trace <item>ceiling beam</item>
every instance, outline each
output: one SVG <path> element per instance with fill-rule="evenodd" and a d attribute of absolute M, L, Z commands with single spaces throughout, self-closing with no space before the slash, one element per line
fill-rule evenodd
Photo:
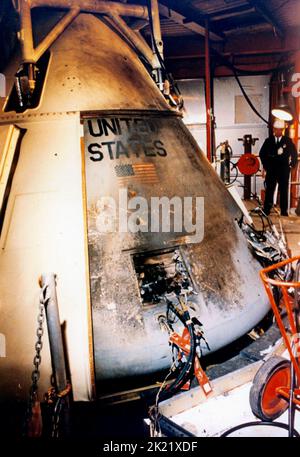
<path fill-rule="evenodd" d="M 205 36 L 205 27 L 200 25 L 195 22 L 193 22 L 185 23 L 185 16 L 170 8 L 160 3 L 159 6 L 159 11 L 161 15 L 172 20 L 178 24 L 183 26 L 188 29 L 194 32 L 203 36 Z M 210 38 L 214 41 L 223 41 L 223 37 L 219 34 L 214 33 L 216 32 L 211 31 L 210 34 Z"/>
<path fill-rule="evenodd" d="M 227 39 L 233 35 L 237 35 L 237 36 L 248 33 L 248 34 L 252 34 L 254 35 L 262 32 L 266 32 L 271 31 L 271 25 L 267 23 L 263 22 L 265 23 L 257 24 L 250 24 L 243 26 L 237 26 L 229 28 L 223 32 L 226 34 Z"/>
<path fill-rule="evenodd" d="M 298 30 L 292 30 L 287 32 L 286 39 L 282 40 L 278 37 L 274 37 L 273 33 L 270 31 L 254 34 L 247 33 L 240 35 L 229 35 L 225 45 L 223 42 L 215 42 L 211 48 L 227 56 L 232 55 L 260 55 L 264 54 L 269 55 L 292 53 L 299 49 L 299 40 L 300 34 Z M 184 40 L 180 40 L 176 37 L 166 37 L 164 41 L 165 57 L 172 60 L 194 58 L 201 57 L 204 53 L 204 45 L 203 40 L 199 40 L 197 35 L 186 36 Z"/>
<path fill-rule="evenodd" d="M 299 50 L 292 48 L 288 49 L 280 50 L 267 50 L 248 51 L 228 52 L 222 53 L 222 56 L 230 58 L 238 57 L 251 56 L 257 57 L 258 56 L 272 56 L 295 53 Z M 173 55 L 167 55 L 165 59 L 170 60 L 195 59 L 201 59 L 205 57 L 204 52 L 192 52 L 188 54 L 177 55 L 179 56 Z"/>
<path fill-rule="evenodd" d="M 265 5 L 266 2 L 263 3 L 259 0 L 247 0 L 249 4 L 253 7 L 254 7 L 258 14 L 260 14 L 266 21 L 267 22 L 272 25 L 272 26 L 276 31 L 279 36 L 283 38 L 285 34 L 284 30 L 278 22 L 274 15 L 272 13 Z"/>
<path fill-rule="evenodd" d="M 256 12 L 255 8 L 251 7 L 246 7 L 248 8 L 238 9 L 233 10 L 235 11 L 227 12 L 225 11 L 222 13 L 217 14 L 210 17 L 210 21 L 213 22 L 222 21 L 233 17 L 237 17 L 243 15 L 250 14 Z"/>
<path fill-rule="evenodd" d="M 204 64 L 203 60 L 197 59 L 191 59 L 176 61 L 166 59 L 168 67 L 173 76 L 176 80 L 181 79 L 185 79 L 204 78 Z M 243 70 L 251 72 L 271 72 L 278 63 L 273 61 L 271 62 L 249 63 L 249 65 L 241 64 L 238 62 L 236 63 L 239 68 L 243 68 Z M 214 70 L 214 77 L 233 76 L 232 70 L 226 66 L 219 64 Z"/>
<path fill-rule="evenodd" d="M 224 10 L 212 12 L 208 15 L 208 18 L 212 21 L 218 20 L 222 19 L 226 17 L 230 17 L 248 13 L 249 9 L 253 10 L 254 12 L 254 8 L 249 6 L 248 4 L 244 4 L 246 5 L 242 5 L 224 9 Z"/>

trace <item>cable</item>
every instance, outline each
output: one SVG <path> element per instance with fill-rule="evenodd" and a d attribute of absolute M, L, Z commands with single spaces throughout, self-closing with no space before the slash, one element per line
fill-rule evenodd
<path fill-rule="evenodd" d="M 157 393 L 154 406 L 150 407 L 149 412 L 149 416 L 151 420 L 150 432 L 150 436 L 152 437 L 161 435 L 161 431 L 159 422 L 159 418 L 160 414 L 158 405 L 160 397 L 160 395 L 168 379 L 171 375 L 173 371 L 174 366 L 174 362 L 169 371 L 161 385 L 160 388 Z"/>
<path fill-rule="evenodd" d="M 238 169 L 236 164 L 231 161 L 229 163 L 231 166 L 230 172 L 233 172 L 231 171 L 235 170 L 235 175 L 231 180 L 230 178 L 230 182 L 226 185 L 232 185 L 237 181 L 238 177 Z"/>
<path fill-rule="evenodd" d="M 288 55 L 293 53 L 293 51 L 288 52 L 282 54 L 277 65 L 273 68 L 268 70 L 257 71 L 245 70 L 240 68 L 231 63 L 225 56 L 219 53 L 216 49 L 212 48 L 211 47 L 211 52 L 220 60 L 223 65 L 227 67 L 233 71 L 237 71 L 240 75 L 250 76 L 248 75 L 265 75 L 288 68 L 292 68 L 294 66 L 292 65 L 285 65 L 281 66 L 283 59 Z"/>
<path fill-rule="evenodd" d="M 239 86 L 241 91 L 247 102 L 256 115 L 268 125 L 269 125 L 269 121 L 266 120 L 258 111 L 253 104 L 245 90 L 238 76 L 237 72 L 244 74 L 248 74 L 246 75 L 253 74 L 257 75 L 260 74 L 267 74 L 271 73 L 274 74 L 274 73 L 279 71 L 279 66 L 280 66 L 284 56 L 281 57 L 276 67 L 266 72 L 253 72 L 245 71 L 240 69 L 235 66 L 224 57 L 215 50 L 213 50 L 213 51 L 217 57 L 221 60 L 224 65 L 230 68 L 233 73 L 236 80 Z"/>
<path fill-rule="evenodd" d="M 176 308 L 172 302 L 168 301 L 168 307 L 170 307 L 173 313 L 176 314 L 181 321 L 188 330 L 190 338 L 190 351 L 186 362 L 184 366 L 177 377 L 172 384 L 160 392 L 159 396 L 161 400 L 172 395 L 182 387 L 187 381 L 190 376 L 191 370 L 192 368 L 196 350 L 195 339 L 193 328 L 193 324 L 190 319 L 188 311 L 184 311 L 183 316 Z"/>
<path fill-rule="evenodd" d="M 178 311 L 171 301 L 167 300 L 167 317 L 170 310 L 177 316 L 188 330 L 190 338 L 190 351 L 187 360 L 176 379 L 169 385 L 165 387 L 166 382 L 173 372 L 176 362 L 174 361 L 169 371 L 159 389 L 156 395 L 155 404 L 149 410 L 149 416 L 152 424 L 150 428 L 151 436 L 161 436 L 161 430 L 159 420 L 160 415 L 159 408 L 159 402 L 162 400 L 167 398 L 172 395 L 184 385 L 190 377 L 192 367 L 196 351 L 195 336 L 194 337 L 193 325 L 188 310 L 181 313 Z"/>
<path fill-rule="evenodd" d="M 266 120 L 258 111 L 253 104 L 245 90 L 241 83 L 239 78 L 235 69 L 234 70 L 234 76 L 239 86 L 241 91 L 247 102 L 256 115 L 268 125 L 269 125 L 269 121 Z"/>
<path fill-rule="evenodd" d="M 240 424 L 236 426 L 231 428 L 222 434 L 221 437 L 226 437 L 234 432 L 248 427 L 263 426 L 268 426 L 280 428 L 287 430 L 289 430 L 289 426 L 286 424 L 278 422 L 275 423 L 271 422 L 267 422 L 263 421 L 259 422 L 253 421 L 254 422 L 243 423 L 245 424 Z M 292 433 L 294 437 L 300 437 L 300 434 L 296 431 L 298 430 L 292 429 Z"/>

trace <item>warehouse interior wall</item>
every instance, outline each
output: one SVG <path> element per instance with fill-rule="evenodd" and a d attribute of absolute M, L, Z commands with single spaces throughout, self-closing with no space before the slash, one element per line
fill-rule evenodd
<path fill-rule="evenodd" d="M 255 114 L 247 103 L 234 77 L 214 78 L 214 112 L 216 125 L 215 134 L 215 143 L 217 147 L 221 142 L 228 141 L 233 150 L 233 162 L 237 162 L 238 158 L 244 153 L 243 144 L 238 139 L 249 133 L 254 137 L 259 139 L 253 148 L 253 153 L 257 155 L 264 141 L 268 136 L 268 126 Z M 203 151 L 206 151 L 206 119 L 205 96 L 205 84 L 203 79 L 187 79 L 178 81 L 178 85 L 184 100 L 184 121 Z M 268 120 L 269 114 L 269 91 L 270 75 L 259 75 L 255 76 L 246 76 L 240 77 L 241 83 L 255 106 L 264 118 Z M 252 180 L 252 192 L 260 195 L 260 192 L 263 187 L 263 180 L 259 172 L 256 181 L 256 188 L 254 180 Z M 243 177 L 239 175 L 238 184 L 243 184 Z M 241 186 L 238 190 L 242 196 L 243 190 Z"/>

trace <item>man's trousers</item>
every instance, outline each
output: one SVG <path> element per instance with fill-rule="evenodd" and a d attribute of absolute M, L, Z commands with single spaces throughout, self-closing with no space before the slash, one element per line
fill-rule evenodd
<path fill-rule="evenodd" d="M 281 214 L 287 214 L 288 208 L 288 200 L 289 182 L 290 168 L 281 168 L 283 169 L 278 169 L 267 171 L 265 182 L 266 190 L 264 206 L 264 213 L 269 214 L 271 209 L 273 205 L 274 195 L 275 188 L 277 183 L 278 183 L 280 195 L 280 202 Z"/>

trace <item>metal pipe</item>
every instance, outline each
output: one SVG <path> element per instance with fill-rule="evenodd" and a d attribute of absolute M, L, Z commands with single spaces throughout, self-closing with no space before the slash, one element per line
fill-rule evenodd
<path fill-rule="evenodd" d="M 129 28 L 124 20 L 119 15 L 131 16 L 145 19 L 148 18 L 148 11 L 146 7 L 138 5 L 126 5 L 108 1 L 82 0 L 78 2 L 78 0 L 22 0 L 19 5 L 19 11 L 21 20 L 21 27 L 20 38 L 23 58 L 23 62 L 28 63 L 35 63 L 43 54 L 63 32 L 66 28 L 77 16 L 81 12 L 101 13 L 109 15 L 119 27 L 123 33 L 137 48 L 142 53 L 153 67 L 157 59 L 153 55 L 150 49 L 136 33 Z M 61 9 L 70 9 L 68 12 L 43 40 L 36 49 L 34 49 L 31 13 L 31 8 L 35 7 L 49 7 Z"/>
<path fill-rule="evenodd" d="M 148 20 L 142 19 L 137 19 L 132 21 L 130 26 L 132 30 L 136 31 L 140 31 L 148 25 Z"/>
<path fill-rule="evenodd" d="M 151 0 L 151 13 L 153 28 L 153 38 L 155 42 L 157 48 L 162 58 L 163 58 L 163 43 L 161 33 L 160 21 L 159 12 L 158 1 L 156 0 Z"/>
<path fill-rule="evenodd" d="M 206 141 L 207 157 L 210 162 L 212 161 L 212 110 L 211 89 L 211 81 L 210 58 L 210 46 L 209 27 L 209 23 L 206 19 L 205 46 L 205 83 L 206 105 Z"/>
<path fill-rule="evenodd" d="M 219 14 L 212 15 L 213 22 L 214 21 L 223 20 L 228 19 L 234 17 L 236 18 L 237 16 L 251 14 L 251 13 L 255 13 L 256 11 L 254 7 L 252 7 L 247 9 L 239 11 L 231 12 L 226 13 L 226 9 L 223 14 L 221 11 Z"/>
<path fill-rule="evenodd" d="M 170 19 L 180 25 L 194 32 L 203 36 L 205 36 L 205 28 L 198 24 L 199 23 L 189 22 L 185 22 L 186 17 L 179 13 L 160 3 L 159 8 L 160 14 Z M 211 32 L 210 34 L 210 38 L 216 41 L 223 41 L 223 38 L 215 33 Z"/>
<path fill-rule="evenodd" d="M 299 132 L 300 110 L 300 98 L 296 96 L 295 101 L 295 109 L 294 132 L 294 136 L 293 140 L 298 154 L 299 148 Z M 298 187 L 292 184 L 291 189 L 291 196 L 290 194 L 291 202 L 291 207 L 297 207 L 296 215 L 300 212 L 300 198 L 298 199 L 298 193 L 299 195 Z M 299 165 L 297 162 L 296 168 L 292 169 L 291 176 L 291 181 L 294 182 L 299 180 Z M 300 52 L 297 52 L 295 56 L 295 73 L 300 73 Z"/>
<path fill-rule="evenodd" d="M 109 16 L 122 32 L 128 40 L 132 42 L 137 49 L 141 52 L 153 68 L 154 68 L 157 60 L 155 56 L 150 48 L 127 24 L 120 16 L 110 13 Z"/>
<path fill-rule="evenodd" d="M 50 7 L 60 9 L 71 9 L 79 7 L 82 12 L 105 14 L 113 14 L 121 16 L 128 16 L 148 19 L 148 12 L 146 7 L 141 5 L 133 5 L 117 3 L 112 1 L 94 0 L 31 0 L 32 8 L 37 7 Z"/>
<path fill-rule="evenodd" d="M 34 55 L 33 34 L 32 30 L 31 9 L 31 5 L 30 0 L 23 0 L 19 3 L 20 17 L 21 24 L 20 35 L 20 40 L 23 59 L 24 63 L 34 63 Z"/>
<path fill-rule="evenodd" d="M 65 362 L 63 342 L 61 328 L 56 290 L 56 278 L 54 273 L 47 274 L 43 274 L 40 279 L 40 287 L 42 288 L 46 287 L 45 296 L 45 307 L 47 320 L 47 324 L 50 348 L 53 371 L 54 371 L 55 386 L 59 392 L 63 391 L 67 386 L 66 367 Z"/>
<path fill-rule="evenodd" d="M 48 34 L 44 39 L 38 46 L 34 51 L 35 63 L 53 43 L 64 31 L 73 20 L 77 17 L 80 12 L 80 7 L 74 7 L 64 16 Z"/>

